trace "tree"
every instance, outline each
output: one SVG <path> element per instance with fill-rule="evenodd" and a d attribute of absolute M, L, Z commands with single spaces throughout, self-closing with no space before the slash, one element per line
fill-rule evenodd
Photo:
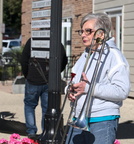
<path fill-rule="evenodd" d="M 21 27 L 21 8 L 22 0 L 3 0 L 3 20 L 5 24 L 7 30 L 8 29 L 10 31 L 12 31 L 8 33 L 10 34 L 8 35 L 13 36 L 15 37 L 17 33 L 17 36 L 20 35 Z"/>

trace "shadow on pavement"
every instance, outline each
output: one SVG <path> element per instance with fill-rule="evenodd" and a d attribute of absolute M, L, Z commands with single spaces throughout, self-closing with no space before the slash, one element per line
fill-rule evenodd
<path fill-rule="evenodd" d="M 26 128 L 25 123 L 22 123 L 18 121 L 11 120 L 12 119 L 14 119 L 15 113 L 11 113 L 7 111 L 3 112 L 0 112 L 0 132 L 3 133 L 11 134 L 13 133 L 17 133 L 23 136 L 24 136 L 28 135 L 26 133 Z M 118 129 L 117 135 L 117 139 L 134 139 L 134 121 L 132 120 L 130 120 L 123 123 L 120 123 Z M 10 120 L 6 120 L 3 118 L 9 118 Z"/>
<path fill-rule="evenodd" d="M 28 135 L 26 133 L 26 128 L 25 123 L 22 123 L 18 121 L 11 120 L 12 119 L 14 118 L 15 113 L 11 113 L 7 111 L 5 112 L 0 112 L 0 131 L 1 133 L 5 133 L 10 134 L 17 133 L 23 136 L 24 136 Z M 9 118 L 10 120 L 6 120 L 5 118 Z"/>
<path fill-rule="evenodd" d="M 117 135 L 117 139 L 134 139 L 134 121 L 132 120 L 130 120 L 123 123 L 120 123 L 118 129 Z"/>

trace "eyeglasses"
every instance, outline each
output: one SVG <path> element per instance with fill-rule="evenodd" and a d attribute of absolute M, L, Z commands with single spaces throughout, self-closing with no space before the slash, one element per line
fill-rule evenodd
<path fill-rule="evenodd" d="M 94 32 L 93 30 L 89 28 L 90 29 L 80 30 L 77 31 L 80 36 L 81 36 L 84 32 L 86 36 L 90 35 L 93 31 Z"/>

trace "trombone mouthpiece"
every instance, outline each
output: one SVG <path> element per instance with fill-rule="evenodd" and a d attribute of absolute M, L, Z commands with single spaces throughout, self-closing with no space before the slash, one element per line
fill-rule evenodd
<path fill-rule="evenodd" d="M 101 44 L 102 44 L 103 39 L 102 41 L 102 39 L 98 37 L 99 38 L 94 39 L 96 40 L 96 43 Z"/>

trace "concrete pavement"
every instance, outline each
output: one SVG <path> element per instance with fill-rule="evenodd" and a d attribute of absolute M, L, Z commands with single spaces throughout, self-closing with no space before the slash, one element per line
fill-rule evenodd
<path fill-rule="evenodd" d="M 24 131 L 24 129 L 21 129 L 21 125 L 23 127 L 24 122 L 25 124 L 24 116 L 24 112 L 23 101 L 24 95 L 22 94 L 13 94 L 12 91 L 12 83 L 11 81 L 7 81 L 4 86 L 0 81 L 0 113 L 2 118 L 2 114 L 5 114 L 5 116 L 4 116 L 8 123 L 5 125 L 0 126 L 0 139 L 2 138 L 9 139 L 9 135 L 10 137 L 11 133 L 5 133 L 1 130 L 4 128 L 6 128 L 10 121 L 11 122 L 13 123 L 11 125 L 14 127 L 18 125 L 21 131 Z M 124 102 L 124 103 L 121 109 L 121 115 L 117 137 L 121 143 L 122 144 L 134 144 L 134 99 L 127 98 Z M 41 111 L 40 106 L 39 104 L 36 110 L 36 120 L 38 128 L 38 133 L 39 135 L 42 131 L 41 130 L 40 120 L 41 122 Z M 63 113 L 64 117 L 64 124 L 66 124 L 66 120 L 70 109 L 69 102 L 68 100 L 67 102 Z M 21 138 L 25 137 L 25 135 L 21 135 Z M 62 96 L 62 99 L 64 99 L 64 96 Z"/>

